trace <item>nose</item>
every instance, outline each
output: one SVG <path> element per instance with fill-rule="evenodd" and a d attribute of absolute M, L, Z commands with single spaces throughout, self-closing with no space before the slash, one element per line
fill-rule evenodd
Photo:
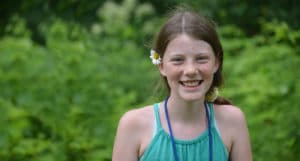
<path fill-rule="evenodd" d="M 188 76 L 195 76 L 196 75 L 198 71 L 196 65 L 192 62 L 190 62 L 186 64 L 184 70 L 184 74 Z"/>

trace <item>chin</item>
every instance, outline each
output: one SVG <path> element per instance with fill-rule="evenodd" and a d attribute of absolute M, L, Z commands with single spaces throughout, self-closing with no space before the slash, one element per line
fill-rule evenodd
<path fill-rule="evenodd" d="M 203 97 L 203 101 L 205 97 L 203 96 L 205 95 L 199 94 L 182 94 L 181 96 L 182 100 L 189 102 L 192 101 L 197 101 L 202 100 Z"/>

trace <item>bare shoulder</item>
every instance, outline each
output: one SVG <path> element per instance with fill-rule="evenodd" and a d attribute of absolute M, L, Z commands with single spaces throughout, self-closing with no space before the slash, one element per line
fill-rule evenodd
<path fill-rule="evenodd" d="M 231 105 L 216 105 L 214 106 L 215 116 L 216 120 L 219 128 L 220 129 L 223 141 L 228 149 L 232 161 L 252 161 L 252 157 L 250 139 L 248 131 L 246 119 L 245 115 L 241 109 L 235 106 Z"/>
<path fill-rule="evenodd" d="M 230 151 L 232 144 L 237 137 L 239 137 L 240 133 L 243 132 L 247 131 L 247 125 L 246 121 L 245 116 L 241 109 L 235 106 L 231 105 L 215 105 L 214 108 L 215 114 L 215 118 L 219 129 L 223 138 L 223 140 L 227 146 L 227 147 Z"/>
<path fill-rule="evenodd" d="M 143 107 L 127 111 L 121 118 L 119 122 L 119 127 L 125 127 L 130 129 L 134 128 L 134 129 L 145 126 L 149 121 L 153 119 L 154 116 L 152 106 L 146 106 L 144 107 Z"/>
<path fill-rule="evenodd" d="M 240 123 L 245 123 L 245 119 L 246 120 L 244 112 L 238 107 L 231 105 L 215 105 L 214 108 L 216 115 L 217 119 L 218 119 L 223 122 L 227 122 L 233 125 Z"/>
<path fill-rule="evenodd" d="M 152 128 L 151 129 L 152 124 L 151 120 L 153 119 L 154 115 L 153 111 L 151 107 L 152 106 L 146 106 L 144 107 L 128 111 L 121 118 L 118 126 L 114 144 L 112 160 L 115 161 L 137 161 L 138 159 L 141 144 L 145 136 Z"/>
<path fill-rule="evenodd" d="M 120 120 L 120 123 L 124 123 L 126 125 L 138 126 L 139 125 L 145 123 L 153 117 L 153 111 L 152 106 L 148 105 L 150 106 L 146 106 L 134 109 L 128 111 L 124 114 L 123 115 Z"/>

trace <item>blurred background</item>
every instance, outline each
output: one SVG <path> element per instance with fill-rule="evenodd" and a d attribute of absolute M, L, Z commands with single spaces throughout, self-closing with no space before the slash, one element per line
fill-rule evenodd
<path fill-rule="evenodd" d="M 300 52 L 300 3 L 295 0 L 262 1 L 258 0 L 245 1 L 241 0 L 181 1 L 163 0 L 117 0 L 113 1 L 97 0 L 30 0 L 3 0 L 0 5 L 0 155 L 0 161 L 110 161 L 115 133 L 119 118 L 125 111 L 155 102 L 163 99 L 164 94 L 153 91 L 159 79 L 159 74 L 149 59 L 151 44 L 167 12 L 176 6 L 184 3 L 212 18 L 218 24 L 218 30 L 225 53 L 224 71 L 225 83 L 220 95 L 230 99 L 245 112 L 250 132 L 254 161 L 292 161 L 300 158 L 300 105 L 299 101 L 300 95 Z"/>

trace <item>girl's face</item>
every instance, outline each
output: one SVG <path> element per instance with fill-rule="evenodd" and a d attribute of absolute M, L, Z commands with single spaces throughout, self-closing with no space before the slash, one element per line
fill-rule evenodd
<path fill-rule="evenodd" d="M 208 43 L 202 40 L 197 40 L 185 34 L 180 34 L 171 41 L 169 43 L 167 47 L 163 57 L 162 62 L 159 66 L 159 69 L 162 75 L 166 77 L 171 90 L 170 96 L 179 99 L 187 101 L 199 100 L 200 99 L 204 100 L 205 96 L 211 85 L 213 80 L 213 75 L 218 70 L 219 64 L 216 58 L 212 48 Z"/>

